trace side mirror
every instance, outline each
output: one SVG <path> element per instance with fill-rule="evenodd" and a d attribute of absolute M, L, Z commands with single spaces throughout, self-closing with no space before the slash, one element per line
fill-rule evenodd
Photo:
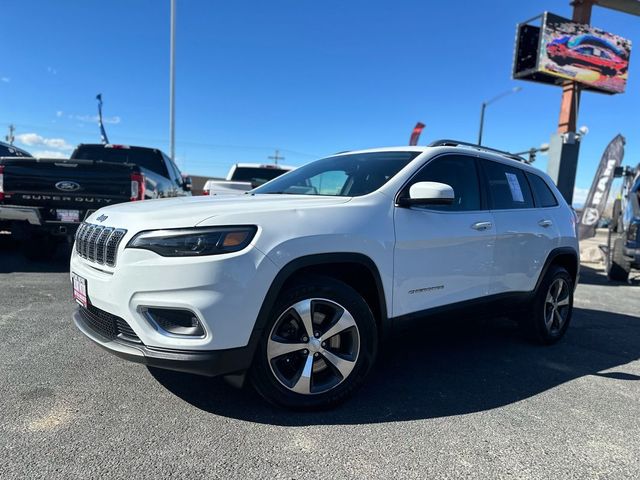
<path fill-rule="evenodd" d="M 448 205 L 453 203 L 455 196 L 453 188 L 449 185 L 437 182 L 419 182 L 412 185 L 409 190 L 409 196 L 400 199 L 400 206 L 425 205 Z"/>
<path fill-rule="evenodd" d="M 187 191 L 191 191 L 192 189 L 192 180 L 190 176 L 185 176 L 187 177 L 183 177 L 183 188 Z"/>

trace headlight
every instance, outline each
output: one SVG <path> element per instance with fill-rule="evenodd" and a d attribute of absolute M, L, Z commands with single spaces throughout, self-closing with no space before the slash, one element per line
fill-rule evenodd
<path fill-rule="evenodd" d="M 128 243 L 127 248 L 136 248 L 149 250 L 166 257 L 172 257 L 203 256 L 221 254 L 239 251 L 245 248 L 254 237 L 257 230 L 256 226 L 235 226 L 231 227 L 221 227 L 174 229 L 146 231 L 138 234 Z"/>

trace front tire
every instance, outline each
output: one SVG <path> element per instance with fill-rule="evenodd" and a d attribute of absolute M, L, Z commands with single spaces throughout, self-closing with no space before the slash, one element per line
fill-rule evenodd
<path fill-rule="evenodd" d="M 551 265 L 536 292 L 529 312 L 527 312 L 521 323 L 526 335 L 535 342 L 548 345 L 558 342 L 564 335 L 571 321 L 573 305 L 574 281 L 566 269 L 557 265 Z"/>
<path fill-rule="evenodd" d="M 292 409 L 319 409 L 332 407 L 344 401 L 360 387 L 374 363 L 377 349 L 377 331 L 374 317 L 365 300 L 351 287 L 330 277 L 312 276 L 282 292 L 272 310 L 256 353 L 250 376 L 253 385 L 260 395 L 273 404 Z"/>

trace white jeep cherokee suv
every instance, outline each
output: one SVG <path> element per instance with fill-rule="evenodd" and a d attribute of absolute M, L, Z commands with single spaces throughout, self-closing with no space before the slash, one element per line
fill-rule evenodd
<path fill-rule="evenodd" d="M 119 204 L 96 211 L 79 229 L 70 263 L 74 297 L 80 306 L 73 318 L 78 328 L 93 341 L 118 356 L 150 366 L 206 375 L 248 376 L 259 393 L 274 404 L 296 408 L 326 407 L 343 400 L 359 387 L 374 364 L 378 345 L 395 328 L 413 320 L 424 321 L 435 315 L 459 315 L 462 309 L 471 307 L 473 314 L 514 314 L 529 336 L 549 345 L 562 337 L 569 325 L 579 264 L 574 214 L 547 175 L 504 154 L 451 141 L 439 141 L 428 147 L 384 148 L 342 153 L 308 164 L 237 198 L 188 197 Z"/>

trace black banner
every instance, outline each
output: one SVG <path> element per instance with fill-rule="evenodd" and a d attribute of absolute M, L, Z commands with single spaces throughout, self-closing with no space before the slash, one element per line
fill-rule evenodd
<path fill-rule="evenodd" d="M 594 236 L 599 221 L 606 206 L 614 176 L 614 172 L 615 168 L 621 165 L 624 154 L 625 139 L 622 135 L 618 134 L 608 145 L 602 156 L 595 176 L 584 205 L 579 224 L 579 240 L 586 239 Z"/>

